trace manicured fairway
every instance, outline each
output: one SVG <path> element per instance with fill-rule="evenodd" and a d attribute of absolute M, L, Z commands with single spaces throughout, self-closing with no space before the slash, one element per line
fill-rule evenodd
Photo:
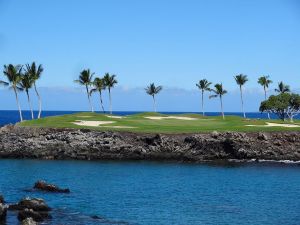
<path fill-rule="evenodd" d="M 31 120 L 18 123 L 18 126 L 45 127 L 58 128 L 84 128 L 100 130 L 113 130 L 135 132 L 158 133 L 192 133 L 218 131 L 244 131 L 248 132 L 255 131 L 300 131 L 300 122 L 290 123 L 277 120 L 244 119 L 237 116 L 227 116 L 224 121 L 221 117 L 204 117 L 194 114 L 167 115 L 156 113 L 143 113 L 121 117 L 117 116 L 111 116 L 107 114 L 81 112 L 83 113 L 78 113 L 60 116 L 53 116 L 35 120 Z M 295 127 L 278 127 L 278 124 L 287 124 Z M 265 126 L 270 122 L 270 126 Z"/>

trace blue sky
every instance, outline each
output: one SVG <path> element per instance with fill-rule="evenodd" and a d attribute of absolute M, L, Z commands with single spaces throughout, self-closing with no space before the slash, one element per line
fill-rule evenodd
<path fill-rule="evenodd" d="M 34 61 L 44 64 L 45 72 L 38 84 L 42 94 L 45 109 L 63 109 L 85 110 L 88 106 L 83 91 L 73 81 L 82 69 L 89 68 L 99 76 L 109 72 L 117 74 L 119 83 L 113 94 L 114 110 L 151 110 L 151 99 L 143 93 L 143 88 L 151 82 L 165 86 L 158 99 L 158 109 L 162 111 L 199 111 L 199 95 L 194 84 L 200 79 L 205 78 L 214 83 L 221 82 L 230 93 L 224 98 L 226 111 L 239 111 L 240 107 L 237 87 L 233 79 L 234 75 L 241 73 L 247 74 L 250 80 L 245 87 L 246 111 L 257 111 L 259 102 L 262 97 L 261 89 L 257 84 L 257 77 L 263 74 L 271 76 L 275 86 L 278 81 L 283 80 L 297 91 L 300 87 L 300 2 L 296 0 L 214 0 L 210 1 L 190 0 L 153 0 L 149 1 L 127 0 L 112 0 L 108 1 L 96 0 L 0 0 L 0 65 L 9 63 L 22 64 Z M 13 93 L 1 88 L 0 93 L 3 97 L 0 109 L 16 109 Z M 210 111 L 219 111 L 217 100 L 209 100 L 206 108 Z M 22 108 L 27 109 L 26 98 L 21 94 Z M 97 95 L 94 100 L 97 105 Z"/>

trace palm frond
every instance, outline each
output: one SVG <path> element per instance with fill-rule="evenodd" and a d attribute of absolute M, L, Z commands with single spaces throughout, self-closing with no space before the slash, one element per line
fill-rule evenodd
<path fill-rule="evenodd" d="M 281 82 L 278 83 L 278 88 L 275 88 L 275 92 L 283 93 L 287 93 L 290 92 L 290 86 L 285 84 L 281 81 Z"/>
<path fill-rule="evenodd" d="M 146 93 L 149 95 L 154 96 L 154 95 L 159 93 L 163 88 L 162 86 L 158 86 L 156 87 L 154 83 L 152 83 L 148 86 L 146 87 L 148 88 L 145 88 Z"/>
<path fill-rule="evenodd" d="M 207 81 L 206 79 L 203 79 L 199 81 L 196 85 L 200 90 L 205 91 L 211 91 L 210 85 L 213 83 Z"/>
<path fill-rule="evenodd" d="M 116 83 L 117 85 L 118 81 L 116 79 L 116 75 L 112 74 L 114 75 L 110 75 L 109 73 L 105 73 L 104 78 L 103 76 L 104 83 L 106 87 L 111 88 L 115 86 Z"/>
<path fill-rule="evenodd" d="M 30 63 L 32 64 L 26 64 L 25 67 L 25 72 L 29 74 L 34 81 L 35 83 L 39 78 L 40 80 L 41 75 L 43 71 L 43 68 L 41 64 L 37 67 L 35 62 Z"/>
<path fill-rule="evenodd" d="M 92 79 L 95 73 L 91 73 L 90 69 L 86 69 L 82 71 L 81 71 L 79 75 L 78 79 L 74 80 L 74 82 L 79 84 L 82 85 L 91 85 L 92 83 Z"/>
<path fill-rule="evenodd" d="M 211 95 L 210 94 L 209 99 L 218 97 L 218 95 L 216 93 L 215 95 Z"/>
<path fill-rule="evenodd" d="M 267 88 L 270 86 L 268 85 L 272 83 L 272 80 L 269 79 L 269 76 L 262 76 L 258 78 L 258 83 L 262 86 L 266 88 Z"/>
<path fill-rule="evenodd" d="M 241 74 L 234 76 L 234 78 L 237 84 L 241 86 L 245 84 L 248 80 L 248 79 L 247 75 Z"/>
<path fill-rule="evenodd" d="M 3 73 L 6 77 L 8 81 L 8 83 L 12 85 L 12 86 L 16 86 L 17 85 L 21 82 L 22 78 L 22 66 L 20 65 L 14 65 L 10 64 L 8 65 L 4 65 L 4 68 Z"/>
<path fill-rule="evenodd" d="M 4 86 L 8 86 L 9 84 L 10 83 L 0 80 L 0 85 Z"/>
<path fill-rule="evenodd" d="M 214 85 L 215 89 L 210 90 L 216 94 L 214 95 L 210 95 L 213 96 L 209 98 L 212 98 L 218 96 L 222 97 L 220 96 L 227 94 L 227 90 L 223 89 L 223 87 L 222 83 L 218 83 Z"/>
<path fill-rule="evenodd" d="M 23 91 L 24 89 L 24 88 L 17 86 L 16 85 L 16 90 L 19 91 Z"/>

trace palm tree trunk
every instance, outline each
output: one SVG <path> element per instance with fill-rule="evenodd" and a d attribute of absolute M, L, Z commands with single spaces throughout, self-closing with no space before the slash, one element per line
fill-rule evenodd
<path fill-rule="evenodd" d="M 240 84 L 240 89 L 241 101 L 241 105 L 242 109 L 243 117 L 246 118 L 246 115 L 244 110 L 244 106 L 243 97 L 242 87 Z"/>
<path fill-rule="evenodd" d="M 22 122 L 23 120 L 21 108 L 19 102 L 16 88 L 15 87 L 13 88 L 14 90 L 15 95 L 18 108 L 20 117 L 20 121 Z"/>
<path fill-rule="evenodd" d="M 202 112 L 203 116 L 205 116 L 204 109 L 204 90 L 202 90 Z"/>
<path fill-rule="evenodd" d="M 88 100 L 90 105 L 91 111 L 91 112 L 95 112 L 94 111 L 90 98 L 90 94 L 88 88 L 88 87 L 86 84 L 86 88 Z"/>
<path fill-rule="evenodd" d="M 34 87 L 37 97 L 38 97 L 39 107 L 38 120 L 41 116 L 42 106 L 41 98 L 37 90 L 35 82 L 34 83 Z"/>
<path fill-rule="evenodd" d="M 156 111 L 156 104 L 155 95 L 152 95 L 153 99 L 153 107 L 155 113 Z"/>
<path fill-rule="evenodd" d="M 267 100 L 267 96 L 266 87 L 264 86 L 265 100 Z M 268 119 L 270 119 L 270 113 L 268 111 L 267 116 L 268 114 Z"/>
<path fill-rule="evenodd" d="M 112 114 L 112 105 L 111 94 L 110 87 L 109 89 L 109 94 L 110 108 L 110 114 Z"/>
<path fill-rule="evenodd" d="M 32 119 L 34 119 L 34 116 L 32 107 L 29 94 L 28 90 L 26 90 L 27 97 L 29 106 L 30 107 L 31 115 Z"/>
<path fill-rule="evenodd" d="M 102 99 L 102 94 L 101 90 L 99 91 L 100 97 L 100 101 L 103 113 L 105 113 L 105 112 Z"/>
<path fill-rule="evenodd" d="M 224 120 L 225 119 L 224 110 L 223 112 L 223 107 L 222 96 L 220 96 L 221 109 L 221 113 Z"/>

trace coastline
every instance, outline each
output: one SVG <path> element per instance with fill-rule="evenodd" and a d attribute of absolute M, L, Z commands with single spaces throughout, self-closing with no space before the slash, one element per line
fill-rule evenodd
<path fill-rule="evenodd" d="M 296 131 L 272 132 L 218 132 L 187 134 L 156 134 L 103 131 L 98 131 L 86 129 L 71 129 L 22 127 L 15 125 L 8 125 L 0 128 L 0 158 L 32 159 L 63 160 L 71 159 L 80 160 L 148 160 L 167 161 L 190 162 L 223 161 L 269 161 L 267 160 L 286 162 L 296 162 L 300 160 L 300 132 Z"/>

